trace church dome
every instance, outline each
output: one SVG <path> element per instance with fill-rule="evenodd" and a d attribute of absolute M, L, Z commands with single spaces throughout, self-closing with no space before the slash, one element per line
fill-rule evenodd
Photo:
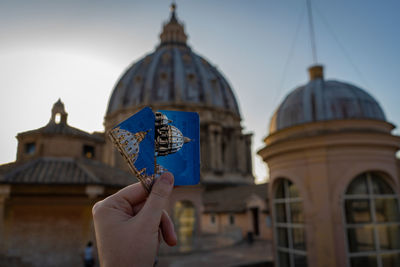
<path fill-rule="evenodd" d="M 293 90 L 283 101 L 279 106 L 273 115 L 270 124 L 270 134 L 282 129 L 311 122 L 334 120 L 353 119 L 366 119 L 386 121 L 385 115 L 382 109 L 376 100 L 369 94 L 363 90 L 355 86 L 348 83 L 332 80 L 324 80 L 323 75 L 323 66 L 314 66 L 309 69 L 310 77 L 310 82 Z"/>
<path fill-rule="evenodd" d="M 239 108 L 236 99 L 230 86 L 225 78 L 215 66 L 202 57 L 193 52 L 191 48 L 186 44 L 187 36 L 184 31 L 184 26 L 177 20 L 175 12 L 176 6 L 173 4 L 171 8 L 171 16 L 169 21 L 163 26 L 163 30 L 160 36 L 160 43 L 156 50 L 131 65 L 125 72 L 117 83 L 110 98 L 106 116 L 110 116 L 117 111 L 142 105 L 173 105 L 177 106 L 190 104 L 191 105 L 227 111 L 240 118 Z"/>

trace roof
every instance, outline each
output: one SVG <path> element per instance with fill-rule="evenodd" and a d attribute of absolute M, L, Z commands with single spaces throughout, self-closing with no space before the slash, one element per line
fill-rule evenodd
<path fill-rule="evenodd" d="M 66 123 L 55 123 L 51 121 L 45 126 L 37 129 L 24 132 L 18 134 L 18 136 L 23 136 L 35 134 L 50 134 L 65 135 L 78 137 L 91 139 L 95 141 L 101 142 L 104 141 L 104 137 L 103 139 L 99 134 L 92 134 L 70 126 Z"/>
<path fill-rule="evenodd" d="M 171 21 L 165 25 L 163 31 L 160 36 L 161 42 L 154 52 L 147 55 L 130 66 L 125 72 L 117 83 L 110 97 L 106 115 L 110 115 L 121 110 L 144 105 L 148 106 L 155 105 L 197 106 L 222 110 L 230 112 L 240 117 L 239 108 L 232 89 L 225 78 L 219 70 L 205 59 L 193 52 L 191 48 L 186 44 L 186 36 L 183 31 L 183 27 L 176 19 L 175 14 L 175 10 L 173 10 Z"/>
<path fill-rule="evenodd" d="M 265 184 L 249 185 L 245 185 L 230 187 L 218 190 L 209 191 L 205 191 L 203 197 L 203 201 L 205 208 L 205 213 L 235 212 L 237 213 L 241 212 L 245 212 L 247 208 L 246 204 L 246 200 L 250 198 L 253 195 L 255 195 L 266 201 L 268 197 L 268 185 L 266 182 Z"/>
<path fill-rule="evenodd" d="M 376 100 L 369 94 L 365 91 L 349 83 L 333 80 L 324 80 L 321 72 L 320 76 L 314 77 L 305 85 L 297 88 L 287 95 L 276 111 L 273 115 L 270 124 L 270 134 L 279 130 L 293 126 L 310 122 L 336 120 L 349 119 L 369 119 L 386 121 L 385 115 L 382 109 Z M 310 71 L 318 67 L 322 70 L 322 66 L 313 66 Z"/>
<path fill-rule="evenodd" d="M 52 185 L 93 185 L 118 186 L 125 186 L 137 182 L 137 179 L 129 173 L 116 168 L 111 167 L 95 160 L 85 159 L 42 157 L 23 162 L 17 162 L 0 165 L 0 183 L 7 184 L 29 184 Z"/>
<path fill-rule="evenodd" d="M 102 142 L 104 141 L 104 136 L 100 133 L 96 132 L 92 134 L 86 132 L 68 125 L 67 120 L 68 113 L 65 110 L 64 105 L 60 98 L 58 101 L 53 104 L 52 111 L 52 115 L 50 120 L 46 126 L 37 129 L 19 133 L 17 137 L 36 134 L 62 135 L 74 136 L 88 139 L 92 139 L 93 141 Z M 57 120 L 57 115 L 61 116 L 58 122 Z"/>

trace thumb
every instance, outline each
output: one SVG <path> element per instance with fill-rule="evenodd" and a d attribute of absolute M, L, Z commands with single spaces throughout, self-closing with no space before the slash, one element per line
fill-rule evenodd
<path fill-rule="evenodd" d="M 173 188 L 174 178 L 172 174 L 168 172 L 161 175 L 156 181 L 153 186 L 149 196 L 143 207 L 141 211 L 143 218 L 146 221 L 151 225 L 156 224 L 158 229 L 161 218 L 163 210 L 165 207 Z"/>

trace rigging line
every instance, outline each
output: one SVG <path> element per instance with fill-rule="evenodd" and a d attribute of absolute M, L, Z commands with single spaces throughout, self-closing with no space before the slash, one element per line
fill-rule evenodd
<path fill-rule="evenodd" d="M 311 2 L 311 0 L 308 0 L 306 1 L 307 5 L 308 14 L 309 28 L 310 38 L 311 46 L 313 61 L 314 64 L 317 64 L 317 55 L 316 44 L 314 27 L 313 20 Z"/>
<path fill-rule="evenodd" d="M 287 59 L 286 60 L 283 71 L 282 77 L 281 77 L 279 85 L 276 91 L 275 90 L 275 95 L 273 103 L 277 103 L 276 102 L 280 96 L 286 80 L 288 68 L 294 54 L 295 45 L 297 41 L 300 30 L 303 20 L 305 12 L 305 9 L 303 8 L 299 16 L 295 33 L 293 40 L 291 44 Z"/>
<path fill-rule="evenodd" d="M 370 88 L 369 84 L 362 73 L 361 72 L 353 61 L 350 55 L 345 48 L 343 44 L 342 44 L 332 28 L 320 10 L 317 5 L 314 5 L 315 8 L 322 21 L 325 25 L 325 26 L 331 34 L 334 40 L 335 40 L 345 57 L 353 68 L 356 73 L 361 81 L 369 88 Z"/>

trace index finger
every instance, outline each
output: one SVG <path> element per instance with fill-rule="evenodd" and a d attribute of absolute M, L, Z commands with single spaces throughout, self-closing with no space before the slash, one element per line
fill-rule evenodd
<path fill-rule="evenodd" d="M 133 184 L 126 187 L 120 190 L 108 198 L 111 200 L 116 201 L 124 200 L 128 202 L 131 206 L 135 206 L 137 204 L 142 202 L 147 198 L 148 194 L 147 192 L 141 184 L 140 182 Z"/>

